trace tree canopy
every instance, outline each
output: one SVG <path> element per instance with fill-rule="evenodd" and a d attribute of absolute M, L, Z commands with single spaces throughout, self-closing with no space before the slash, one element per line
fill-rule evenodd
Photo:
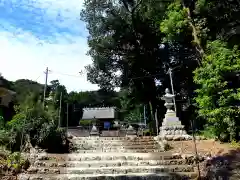
<path fill-rule="evenodd" d="M 191 1 L 184 0 L 160 1 L 152 0 L 148 1 L 134 0 L 122 0 L 118 1 L 98 0 L 85 0 L 84 7 L 81 13 L 81 19 L 86 22 L 89 33 L 88 44 L 90 49 L 88 53 L 92 59 L 92 65 L 85 67 L 88 71 L 88 78 L 90 82 L 98 84 L 103 88 L 108 89 L 112 89 L 115 87 L 120 87 L 122 91 L 126 91 L 125 105 L 122 107 L 124 112 L 131 107 L 127 104 L 145 104 L 150 112 L 150 118 L 154 121 L 154 114 L 158 111 L 158 117 L 162 117 L 164 113 L 163 109 L 163 104 L 158 97 L 163 95 L 165 88 L 170 88 L 170 80 L 168 70 L 172 70 L 173 82 L 177 105 L 177 112 L 185 125 L 189 126 L 189 121 L 193 118 L 197 120 L 196 124 L 202 126 L 207 122 L 206 126 L 214 126 L 215 130 L 213 135 L 220 136 L 222 129 L 217 129 L 217 126 L 225 129 L 226 133 L 231 139 L 235 137 L 238 130 L 236 123 L 236 117 L 238 117 L 238 103 L 239 99 L 238 92 L 238 73 L 239 69 L 238 52 L 236 45 L 239 41 L 239 20 L 238 16 L 240 9 L 240 2 L 228 0 L 223 2 L 199 0 Z M 156 81 L 160 81 L 160 86 L 156 86 Z M 222 122 L 222 127 L 216 124 Z"/>

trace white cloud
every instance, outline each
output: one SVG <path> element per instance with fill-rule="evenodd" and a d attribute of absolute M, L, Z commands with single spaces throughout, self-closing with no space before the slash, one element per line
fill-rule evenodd
<path fill-rule="evenodd" d="M 5 4 L 11 2 L 12 12 L 6 12 L 7 15 L 12 15 L 12 21 L 8 21 L 8 16 L 5 20 L 0 13 L 0 42 L 1 46 L 0 71 L 4 77 L 10 80 L 15 80 L 25 78 L 35 80 L 40 76 L 41 77 L 37 80 L 42 83 L 44 82 L 44 74 L 43 72 L 47 66 L 52 71 L 49 75 L 49 82 L 55 79 L 59 79 L 61 83 L 65 85 L 69 91 L 81 91 L 98 89 L 97 86 L 89 83 L 86 78 L 86 74 L 80 76 L 79 72 L 84 69 L 84 66 L 91 63 L 91 58 L 85 55 L 88 49 L 86 36 L 85 25 L 79 20 L 79 16 L 82 0 L 60 0 L 56 1 L 50 0 L 18 0 L 5 1 L 4 0 L 0 2 L 0 12 L 1 10 L 1 6 L 6 6 L 2 8 L 8 8 L 9 4 Z M 27 19 L 27 16 L 23 16 L 24 10 L 25 9 L 30 7 L 34 9 L 33 10 L 38 8 L 45 13 L 44 14 L 38 15 L 33 15 L 34 20 L 38 19 L 40 23 L 36 24 L 31 19 Z M 24 17 L 24 24 L 19 25 L 15 16 L 14 13 L 19 13 L 19 16 Z M 30 9 L 25 13 L 31 13 Z M 19 8 L 20 6 L 22 9 L 21 14 Z M 68 74 L 73 76 L 63 75 L 63 74 Z M 66 30 L 62 31 L 63 26 Z M 60 20 L 56 18 L 60 16 Z M 47 32 L 50 28 L 51 31 Z"/>

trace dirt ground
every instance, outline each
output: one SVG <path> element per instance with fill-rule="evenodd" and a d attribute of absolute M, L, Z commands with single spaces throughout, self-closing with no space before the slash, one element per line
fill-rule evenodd
<path fill-rule="evenodd" d="M 230 151 L 235 149 L 229 145 L 231 144 L 226 143 L 222 143 L 212 140 L 196 140 L 196 145 L 198 154 L 201 155 L 205 155 L 210 153 L 212 156 L 217 155 L 222 155 L 229 152 Z M 173 141 L 175 142 L 170 142 L 171 147 L 173 147 L 172 152 L 187 154 L 190 154 L 195 153 L 195 147 L 193 141 Z"/>
<path fill-rule="evenodd" d="M 222 143 L 212 140 L 196 140 L 196 144 L 198 155 L 206 156 L 207 155 L 211 155 L 211 159 L 207 161 L 200 163 L 200 167 L 201 175 L 205 177 L 204 179 L 211 180 L 216 180 L 220 179 L 225 180 L 239 180 L 240 178 L 240 149 L 232 147 L 229 143 Z M 180 141 L 176 142 L 170 142 L 170 146 L 174 148 L 170 150 L 175 153 L 190 154 L 195 154 L 195 147 L 193 141 Z"/>

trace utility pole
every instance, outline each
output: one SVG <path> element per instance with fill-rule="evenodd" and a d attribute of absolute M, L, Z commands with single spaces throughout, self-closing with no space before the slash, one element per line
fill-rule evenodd
<path fill-rule="evenodd" d="M 66 133 L 68 131 L 68 127 L 69 117 L 69 104 L 67 102 L 67 120 L 66 127 L 67 125 Z"/>
<path fill-rule="evenodd" d="M 24 133 L 26 132 L 24 132 L 26 129 L 25 130 L 26 126 L 25 128 L 26 120 L 28 117 L 27 116 L 28 112 L 28 108 L 26 106 L 25 112 L 25 116 L 23 120 L 23 127 L 21 137 L 20 147 L 20 151 L 21 153 L 23 149 L 23 145 Z"/>
<path fill-rule="evenodd" d="M 146 123 L 146 108 L 144 103 L 144 120 L 145 128 L 147 126 Z"/>
<path fill-rule="evenodd" d="M 61 123 L 61 116 L 62 102 L 62 91 L 60 95 L 60 100 L 59 113 L 59 119 L 58 126 L 60 129 Z"/>
<path fill-rule="evenodd" d="M 45 102 L 46 94 L 47 86 L 48 76 L 49 70 L 47 66 L 46 70 L 45 75 L 46 73 L 45 80 L 44 91 L 43 104 L 43 109 L 45 106 Z"/>
<path fill-rule="evenodd" d="M 174 109 L 177 114 L 176 103 L 175 96 L 173 84 L 172 75 L 172 70 L 170 67 L 169 69 L 170 82 L 171 84 L 172 93 L 174 96 L 173 101 L 174 105 Z"/>
<path fill-rule="evenodd" d="M 157 107 L 156 109 L 155 115 L 156 125 L 156 130 L 158 136 L 159 134 L 159 129 L 158 124 L 157 111 Z"/>
<path fill-rule="evenodd" d="M 196 143 L 195 130 L 196 132 L 194 120 L 193 121 L 192 117 L 190 121 L 192 130 L 192 135 L 193 139 L 192 140 L 194 145 L 194 149 L 197 162 L 196 161 L 197 165 L 198 177 L 201 177 L 201 173 L 200 169 L 199 160 L 198 152 Z M 191 105 L 190 97 L 188 97 L 188 107 L 192 106 Z"/>

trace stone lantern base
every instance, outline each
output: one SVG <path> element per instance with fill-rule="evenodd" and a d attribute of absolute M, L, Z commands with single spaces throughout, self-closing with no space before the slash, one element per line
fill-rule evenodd
<path fill-rule="evenodd" d="M 175 112 L 171 110 L 168 110 L 162 123 L 162 125 L 159 130 L 159 134 L 156 138 L 159 140 L 191 140 L 192 138 L 192 136 L 188 135 L 185 129 L 184 130 L 184 125 L 181 124 L 181 122 L 178 117 L 177 117 Z"/>

